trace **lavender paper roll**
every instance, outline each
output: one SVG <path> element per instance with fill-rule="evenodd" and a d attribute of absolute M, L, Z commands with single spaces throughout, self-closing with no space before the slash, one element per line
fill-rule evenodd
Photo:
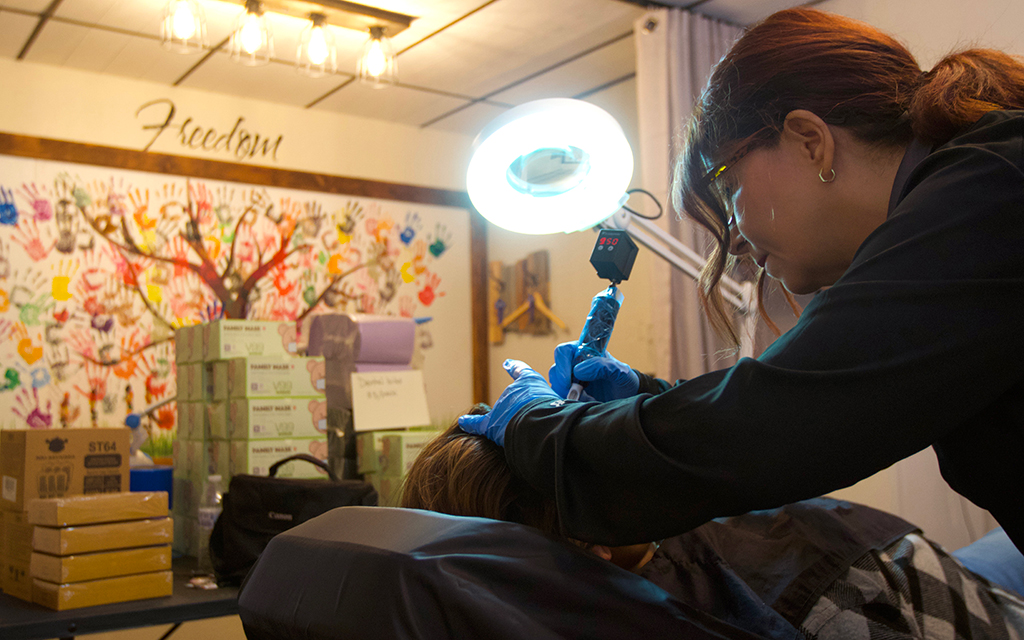
<path fill-rule="evenodd" d="M 313 317 L 310 324 L 307 356 L 319 355 L 331 360 L 344 360 L 349 362 L 402 365 L 408 366 L 412 359 L 415 342 L 415 323 L 411 318 L 357 314 L 326 314 Z"/>

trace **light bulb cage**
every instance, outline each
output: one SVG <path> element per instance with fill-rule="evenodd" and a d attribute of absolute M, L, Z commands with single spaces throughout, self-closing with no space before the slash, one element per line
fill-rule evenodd
<path fill-rule="evenodd" d="M 257 0 L 246 0 L 244 12 L 236 18 L 233 31 L 230 40 L 230 54 L 232 60 L 246 66 L 261 66 L 269 63 L 274 56 L 274 46 L 273 35 L 266 15 L 263 10 L 262 4 Z"/>
<path fill-rule="evenodd" d="M 398 75 L 396 58 L 391 40 L 385 34 L 385 26 L 374 26 L 369 28 L 370 36 L 362 51 L 357 64 L 357 76 L 362 83 L 370 85 L 376 88 L 381 88 L 396 84 Z"/>
<path fill-rule="evenodd" d="M 310 23 L 301 32 L 296 54 L 296 69 L 300 74 L 315 78 L 335 74 L 337 70 L 337 49 L 334 36 L 326 22 L 326 16 L 321 13 L 309 13 Z M 315 50 L 318 45 L 313 41 L 318 31 L 323 40 L 322 44 L 324 48 L 323 59 L 317 60 L 319 56 Z M 309 48 L 313 45 L 314 51 Z"/>
<path fill-rule="evenodd" d="M 204 12 L 197 0 L 168 0 L 164 10 L 161 22 L 161 44 L 165 49 L 184 54 L 197 53 L 205 50 L 208 46 L 206 21 Z"/>

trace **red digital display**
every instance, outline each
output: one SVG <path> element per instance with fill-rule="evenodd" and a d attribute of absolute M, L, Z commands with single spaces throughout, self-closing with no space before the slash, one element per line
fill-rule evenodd
<path fill-rule="evenodd" d="M 615 238 L 599 237 L 599 245 L 615 245 L 618 243 L 618 239 L 616 236 Z"/>

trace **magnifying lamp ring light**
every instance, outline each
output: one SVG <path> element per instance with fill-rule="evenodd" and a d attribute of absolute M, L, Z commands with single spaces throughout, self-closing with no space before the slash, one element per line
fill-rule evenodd
<path fill-rule="evenodd" d="M 619 124 L 611 115 L 593 104 L 573 99 L 556 98 L 530 102 L 510 110 L 489 124 L 475 139 L 467 177 L 467 192 L 476 209 L 493 224 L 518 233 L 541 234 L 576 231 L 594 226 L 618 211 L 625 200 L 633 168 L 632 152 Z"/>

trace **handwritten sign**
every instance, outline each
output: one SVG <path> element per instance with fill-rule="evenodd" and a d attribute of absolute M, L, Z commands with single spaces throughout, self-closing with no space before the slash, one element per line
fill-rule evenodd
<path fill-rule="evenodd" d="M 177 110 L 173 101 L 165 98 L 151 101 L 140 106 L 136 113 L 136 118 L 144 117 L 147 123 L 142 125 L 143 131 L 156 131 L 142 150 L 147 151 L 166 130 L 170 130 L 180 145 L 189 149 L 228 154 L 240 161 L 251 159 L 259 154 L 264 158 L 269 155 L 276 162 L 278 150 L 283 140 L 283 134 L 274 139 L 270 136 L 263 136 L 244 125 L 245 118 L 239 116 L 229 131 L 226 126 L 219 128 L 198 123 L 191 115 L 179 121 L 175 119 Z"/>
<path fill-rule="evenodd" d="M 365 431 L 430 425 L 430 420 L 421 370 L 409 370 L 392 372 L 352 373 L 353 418 L 355 431 Z"/>

